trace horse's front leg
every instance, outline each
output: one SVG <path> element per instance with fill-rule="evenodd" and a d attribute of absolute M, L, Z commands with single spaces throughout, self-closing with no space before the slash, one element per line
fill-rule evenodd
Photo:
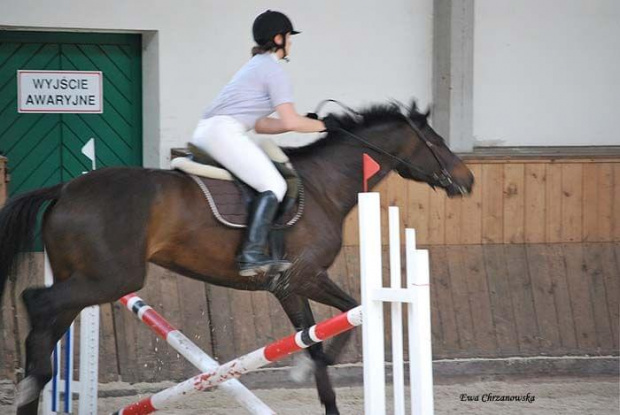
<path fill-rule="evenodd" d="M 342 312 L 346 312 L 358 306 L 359 305 L 355 299 L 341 289 L 334 281 L 330 279 L 326 270 L 321 270 L 306 278 L 305 278 L 302 285 L 295 284 L 291 284 L 291 289 L 295 292 L 311 300 L 336 308 Z M 353 331 L 347 331 L 337 336 L 325 345 L 325 352 L 323 356 L 324 363 L 328 365 L 333 365 L 351 337 Z"/>
<path fill-rule="evenodd" d="M 331 380 L 327 371 L 327 366 L 322 344 L 321 342 L 308 347 L 308 352 L 314 364 L 314 372 L 318 395 L 327 415 L 338 415 L 339 411 L 336 404 L 336 395 L 332 385 Z M 276 296 L 296 330 L 299 331 L 306 329 L 314 325 L 315 321 L 308 300 L 296 294 L 279 291 Z"/>

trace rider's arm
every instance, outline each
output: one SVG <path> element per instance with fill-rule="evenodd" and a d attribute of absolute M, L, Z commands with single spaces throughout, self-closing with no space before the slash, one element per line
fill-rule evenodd
<path fill-rule="evenodd" d="M 297 132 L 319 132 L 325 130 L 325 126 L 322 121 L 316 120 L 299 115 L 296 111 L 293 104 L 289 102 L 276 106 L 276 111 L 279 118 L 264 117 L 258 120 L 255 125 L 255 132 L 262 134 L 277 134 L 294 131 Z"/>

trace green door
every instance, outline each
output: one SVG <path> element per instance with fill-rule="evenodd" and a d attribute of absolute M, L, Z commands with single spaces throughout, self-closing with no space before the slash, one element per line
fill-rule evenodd
<path fill-rule="evenodd" d="M 91 138 L 95 138 L 96 160 L 97 167 L 127 165 L 142 166 L 141 40 L 139 35 L 64 33 L 0 31 L 0 153 L 7 157 L 11 180 L 9 187 L 9 196 L 38 188 L 70 180 L 91 168 L 91 161 L 81 153 L 81 149 Z M 101 71 L 103 80 L 103 114 L 76 113 L 18 113 L 17 70 L 76 71 Z"/>

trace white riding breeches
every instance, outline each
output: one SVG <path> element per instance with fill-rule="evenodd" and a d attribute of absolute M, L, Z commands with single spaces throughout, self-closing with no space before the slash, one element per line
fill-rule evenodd
<path fill-rule="evenodd" d="M 222 115 L 201 120 L 195 130 L 190 142 L 209 154 L 209 155 L 241 180 L 259 192 L 272 191 L 281 203 L 288 188 L 286 182 L 272 162 L 264 152 L 248 135 L 244 126 L 232 117 Z"/>

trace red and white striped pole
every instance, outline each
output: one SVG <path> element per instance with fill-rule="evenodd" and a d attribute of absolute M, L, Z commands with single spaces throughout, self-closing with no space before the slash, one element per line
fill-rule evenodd
<path fill-rule="evenodd" d="M 309 328 L 279 340 L 220 366 L 216 369 L 196 376 L 181 383 L 128 406 L 115 413 L 119 415 L 136 415 L 149 414 L 165 407 L 196 392 L 207 390 L 221 383 L 262 367 L 268 364 L 282 359 L 293 353 L 298 352 L 314 344 L 321 342 L 362 324 L 362 307 L 359 306 L 347 312 L 323 321 Z"/>
<path fill-rule="evenodd" d="M 119 300 L 125 306 L 160 337 L 196 367 L 203 372 L 211 371 L 217 368 L 219 364 L 178 330 L 174 327 L 141 298 L 135 294 L 128 294 Z M 235 399 L 250 413 L 256 415 L 273 415 L 276 413 L 235 378 L 221 384 L 219 388 Z M 120 412 L 125 414 L 131 412 Z"/>

